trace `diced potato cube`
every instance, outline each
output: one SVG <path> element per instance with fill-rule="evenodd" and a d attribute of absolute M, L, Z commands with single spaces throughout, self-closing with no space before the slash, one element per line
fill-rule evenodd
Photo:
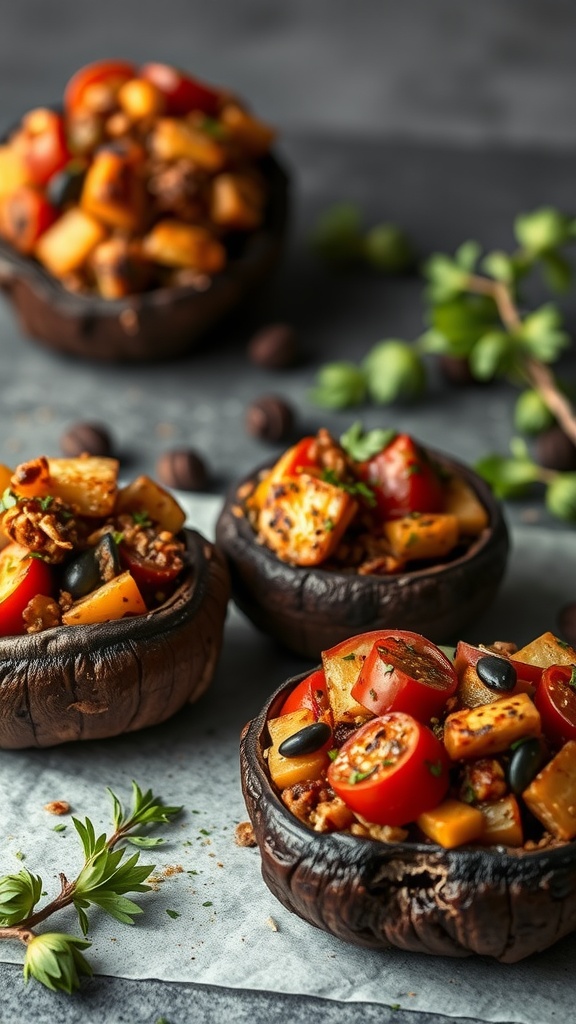
<path fill-rule="evenodd" d="M 174 534 L 178 533 L 184 525 L 186 518 L 186 514 L 173 496 L 166 490 L 149 477 L 143 475 L 137 478 L 118 492 L 115 512 L 119 514 L 146 513 L 153 522 L 157 523 L 164 529 Z"/>
<path fill-rule="evenodd" d="M 385 522 L 383 529 L 395 556 L 403 560 L 442 559 L 457 545 L 459 533 L 457 516 L 442 513 L 407 516 Z"/>
<path fill-rule="evenodd" d="M 343 489 L 311 475 L 303 473 L 297 477 L 288 477 L 268 489 L 258 520 L 259 533 L 267 545 L 284 561 L 298 565 L 318 565 L 327 559 L 337 547 L 343 534 L 356 513 L 358 507 L 356 501 Z"/>
<path fill-rule="evenodd" d="M 91 624 L 120 619 L 128 615 L 136 615 L 145 613 L 147 609 L 136 583 L 130 573 L 126 571 L 111 580 L 91 593 L 75 602 L 68 611 L 63 614 L 62 623 L 69 626 Z"/>
<path fill-rule="evenodd" d="M 213 222 L 229 229 L 242 230 L 252 230 L 259 226 L 262 220 L 264 200 L 263 192 L 257 181 L 246 175 L 222 173 L 213 180 L 210 209 Z"/>
<path fill-rule="evenodd" d="M 552 665 L 570 665 L 576 663 L 576 650 L 565 642 L 559 639 L 549 631 L 540 636 L 512 655 L 511 660 L 516 660 L 545 669 Z"/>
<path fill-rule="evenodd" d="M 526 693 L 520 693 L 474 708 L 457 711 L 447 717 L 444 730 L 444 744 L 451 759 L 456 760 L 482 757 L 507 750 L 513 742 L 521 738 L 541 735 L 541 724 L 539 712 Z"/>
<path fill-rule="evenodd" d="M 210 172 L 217 172 L 223 168 L 228 158 L 225 148 L 209 135 L 185 120 L 173 118 L 159 118 L 155 124 L 150 142 L 153 154 L 161 160 L 170 160 L 187 159 L 202 168 Z"/>
<path fill-rule="evenodd" d="M 81 267 L 97 244 L 102 241 L 106 234 L 106 229 L 99 221 L 78 207 L 71 207 L 41 235 L 35 249 L 35 254 L 39 260 L 51 273 L 60 278 Z"/>
<path fill-rule="evenodd" d="M 363 638 L 353 637 L 322 653 L 322 660 L 330 703 L 333 713 L 335 723 L 342 722 L 352 723 L 366 720 L 370 715 L 366 708 L 355 700 L 351 695 L 351 690 L 358 678 L 364 662 L 381 635 L 380 631 L 372 631 L 365 634 Z"/>
<path fill-rule="evenodd" d="M 309 709 L 301 709 L 268 721 L 268 727 L 272 744 L 268 751 L 268 766 L 272 780 L 280 790 L 304 781 L 319 778 L 323 769 L 328 765 L 328 758 L 326 750 L 322 748 L 311 753 L 288 758 L 281 755 L 278 750 L 283 741 L 315 721 L 313 714 Z"/>
<path fill-rule="evenodd" d="M 565 744 L 552 760 L 546 765 L 522 794 L 524 801 L 535 816 L 549 832 L 559 839 L 568 841 L 576 838 L 576 741 L 572 740 Z"/>
<path fill-rule="evenodd" d="M 237 104 L 229 103 L 221 110 L 220 119 L 230 136 L 251 156 L 262 156 L 268 151 L 276 135 L 275 130 L 263 122 L 258 120 Z"/>
<path fill-rule="evenodd" d="M 447 799 L 430 811 L 424 812 L 417 818 L 417 824 L 426 836 L 445 848 L 451 848 L 478 841 L 485 829 L 485 818 L 481 811 L 465 803 L 452 799 Z"/>
<path fill-rule="evenodd" d="M 0 148 L 0 200 L 10 196 L 20 187 L 28 183 L 28 174 L 21 155 L 12 145 L 2 145 Z"/>
<path fill-rule="evenodd" d="M 143 183 L 134 160 L 130 157 L 103 148 L 95 157 L 87 172 L 82 191 L 80 202 L 83 211 L 112 228 L 117 228 L 132 232 L 137 231 L 141 226 L 144 210 L 145 196 Z"/>
<path fill-rule="evenodd" d="M 49 459 L 50 485 L 50 493 L 60 498 L 68 504 L 75 507 L 79 514 L 89 517 L 105 517 L 111 515 L 114 509 L 117 495 L 117 482 L 119 466 L 118 460 L 112 458 L 95 456 L 87 456 L 75 458 Z"/>
<path fill-rule="evenodd" d="M 143 240 L 143 252 L 147 258 L 163 266 L 181 268 L 190 268 L 200 273 L 211 274 L 219 272 L 226 264 L 226 250 L 219 240 L 206 228 L 189 224 L 173 219 L 169 219 L 158 222 Z"/>
<path fill-rule="evenodd" d="M 477 536 L 488 526 L 489 522 L 488 512 L 470 485 L 460 476 L 452 475 L 444 483 L 444 511 L 457 517 L 460 534 L 468 536 Z"/>
<path fill-rule="evenodd" d="M 523 831 L 519 805 L 514 795 L 510 794 L 497 801 L 491 802 L 483 802 L 477 805 L 485 817 L 485 829 L 479 840 L 483 845 L 498 845 L 514 847 L 523 846 Z"/>

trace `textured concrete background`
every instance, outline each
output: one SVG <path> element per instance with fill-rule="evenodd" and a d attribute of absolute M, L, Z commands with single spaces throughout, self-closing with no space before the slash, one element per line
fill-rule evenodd
<path fill-rule="evenodd" d="M 120 370 L 58 359 L 22 339 L 5 303 L 0 306 L 0 461 L 15 461 L 39 451 L 39 437 L 49 454 L 55 454 L 63 425 L 75 418 L 104 418 L 116 433 L 126 469 L 151 471 L 162 448 L 172 443 L 200 444 L 209 455 L 218 489 L 265 456 L 262 447 L 242 433 L 244 403 L 263 391 L 281 391 L 299 405 L 303 424 L 321 420 L 304 399 L 317 363 L 331 355 L 361 354 L 383 334 L 415 335 L 421 327 L 418 283 L 330 277 L 312 260 L 305 240 L 315 216 L 327 203 L 347 197 L 362 203 L 369 218 L 388 217 L 408 226 L 423 250 L 455 245 L 470 233 L 480 235 L 488 246 L 510 244 L 509 223 L 518 209 L 549 201 L 575 210 L 576 6 L 568 0 L 297 0 L 89 0 L 3 0 L 0 34 L 0 124 L 8 125 L 29 107 L 57 100 L 69 75 L 80 65 L 104 56 L 165 60 L 235 88 L 282 131 L 286 155 L 295 172 L 295 226 L 287 262 L 266 313 L 295 321 L 308 351 L 308 364 L 282 377 L 250 369 L 242 352 L 249 324 L 232 325 L 219 345 L 171 366 Z M 311 1017 L 339 1024 L 350 1024 L 359 1016 L 354 1006 L 198 987 L 97 979 L 74 1001 L 33 988 L 25 992 L 19 969 L 0 963 L 0 1024 L 64 1022 L 152 1023 L 162 1016 L 174 1024 L 200 1021 L 303 1022 Z M 417 410 L 396 409 L 385 417 L 471 460 L 493 445 L 506 446 L 510 432 L 509 397 L 505 390 L 453 393 L 448 418 L 444 413 L 442 385 L 435 380 L 433 397 Z M 427 1017 L 368 1006 L 361 1010 L 364 1021 L 427 1024 Z M 369 426 L 380 416 L 372 409 L 363 417 Z M 347 425 L 342 416 L 333 416 L 330 426 Z M 400 136 L 407 144 L 390 144 Z"/>

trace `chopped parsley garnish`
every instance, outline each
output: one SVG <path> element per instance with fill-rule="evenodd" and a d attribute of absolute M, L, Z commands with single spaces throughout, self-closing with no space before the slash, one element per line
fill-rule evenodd
<path fill-rule="evenodd" d="M 51 495 L 45 495 L 47 496 L 40 497 L 39 500 L 40 507 L 43 512 L 47 511 L 50 507 L 54 500 L 54 497 Z"/>
<path fill-rule="evenodd" d="M 353 652 L 347 655 L 343 656 L 342 655 L 342 660 L 349 661 L 355 660 L 356 654 Z"/>
<path fill-rule="evenodd" d="M 357 496 L 363 498 L 369 506 L 374 507 L 377 502 L 373 491 L 368 485 L 361 481 L 357 481 L 353 483 L 348 483 L 340 480 L 334 470 L 328 468 L 323 470 L 322 475 L 322 480 L 345 491 L 352 496 Z"/>
<path fill-rule="evenodd" d="M 7 486 L 4 491 L 0 500 L 0 511 L 6 511 L 10 508 L 14 507 L 18 501 L 18 496 Z"/>
<path fill-rule="evenodd" d="M 568 681 L 568 685 L 576 691 L 576 665 L 573 665 L 570 679 Z"/>
<path fill-rule="evenodd" d="M 331 761 L 334 761 L 338 755 L 338 748 L 331 748 L 333 749 L 328 750 L 328 756 Z"/>
<path fill-rule="evenodd" d="M 174 910 L 170 909 L 166 909 L 166 913 L 170 918 L 175 919 L 179 918 L 181 916 L 180 913 L 179 913 Z"/>
<path fill-rule="evenodd" d="M 435 777 L 439 777 L 442 775 L 443 767 L 442 761 L 438 760 L 433 762 L 426 760 L 425 763 L 430 773 Z"/>
<path fill-rule="evenodd" d="M 373 767 L 367 771 L 363 772 L 359 771 L 352 771 L 349 776 L 348 781 L 349 785 L 354 785 L 368 778 L 376 771 L 376 767 Z M 384 765 L 388 764 L 392 764 L 392 762 L 383 762 Z"/>
<path fill-rule="evenodd" d="M 147 511 L 137 511 L 132 513 L 132 517 L 135 524 L 143 527 L 147 527 L 153 525 L 149 515 Z"/>
<path fill-rule="evenodd" d="M 367 461 L 382 451 L 393 441 L 398 434 L 392 429 L 375 428 L 364 433 L 361 422 L 357 421 L 340 437 L 340 444 L 351 458 L 359 462 Z"/>

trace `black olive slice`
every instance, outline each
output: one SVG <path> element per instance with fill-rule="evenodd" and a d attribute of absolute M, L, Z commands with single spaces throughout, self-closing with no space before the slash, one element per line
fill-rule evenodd
<path fill-rule="evenodd" d="M 517 672 L 512 662 L 504 658 L 494 655 L 488 655 L 479 659 L 476 665 L 476 671 L 481 681 L 488 687 L 495 690 L 503 692 L 511 692 L 515 687 L 517 683 Z"/>
<path fill-rule="evenodd" d="M 78 599 L 90 593 L 122 572 L 119 555 L 118 547 L 111 533 L 105 533 L 94 547 L 87 550 L 66 566 L 63 574 L 61 586 L 62 590 L 68 592 L 74 600 Z"/>
<path fill-rule="evenodd" d="M 522 741 L 513 752 L 508 767 L 508 782 L 512 791 L 516 794 L 520 794 L 528 787 L 540 770 L 545 757 L 544 747 L 539 737 L 534 737 Z"/>
<path fill-rule="evenodd" d="M 312 753 L 320 749 L 329 739 L 331 735 L 331 729 L 325 722 L 315 722 L 303 728 L 285 739 L 279 746 L 278 751 L 281 755 L 288 758 L 297 757 L 306 754 Z"/>

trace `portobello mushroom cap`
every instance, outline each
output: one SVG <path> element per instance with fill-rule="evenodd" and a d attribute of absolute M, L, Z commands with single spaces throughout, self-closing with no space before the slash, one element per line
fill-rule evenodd
<path fill-rule="evenodd" d="M 188 702 L 197 701 L 211 682 L 220 648 L 229 592 L 229 578 L 224 559 L 212 544 L 195 531 L 185 530 L 189 563 L 179 587 L 163 605 L 146 614 L 92 625 L 60 626 L 32 635 L 0 638 L 0 748 L 44 747 L 75 740 L 100 739 L 140 729 L 166 720 Z"/>
<path fill-rule="evenodd" d="M 511 963 L 544 950 L 576 928 L 576 842 L 535 852 L 511 849 L 470 847 L 448 850 L 433 844 L 406 842 L 389 844 L 344 833 L 317 833 L 303 825 L 283 804 L 271 783 L 263 753 L 268 744 L 267 720 L 277 715 L 289 692 L 309 673 L 304 673 L 283 683 L 259 714 L 244 730 L 240 752 L 243 793 L 262 858 L 262 875 L 271 892 L 288 909 L 310 923 L 352 944 L 384 950 L 390 947 L 436 955 L 462 957 L 474 953 Z"/>
<path fill-rule="evenodd" d="M 364 575 L 291 565 L 281 561 L 272 550 L 257 542 L 255 532 L 245 515 L 239 514 L 240 497 L 246 484 L 257 480 L 262 467 L 245 478 L 230 491 L 218 521 L 216 532 L 217 542 L 228 557 L 231 573 L 233 598 L 238 606 L 256 626 L 298 654 L 312 658 L 352 635 L 380 628 L 400 628 L 420 632 L 437 643 L 453 638 L 491 604 L 504 574 L 509 546 L 508 532 L 501 508 L 486 483 L 467 466 L 428 448 L 428 453 L 443 469 L 458 473 L 473 489 L 489 513 L 489 525 L 464 552 L 449 560 L 428 567 L 386 576 Z"/>
<path fill-rule="evenodd" d="M 211 279 L 204 290 L 193 286 L 159 287 L 116 300 L 69 291 L 37 261 L 20 254 L 6 241 L 0 240 L 0 286 L 12 303 L 23 331 L 47 347 L 73 356 L 107 362 L 136 362 L 169 359 L 183 354 L 196 347 L 203 336 L 239 306 L 269 278 L 281 255 L 289 209 L 288 176 L 276 158 L 268 154 L 258 165 L 268 185 L 269 197 L 263 225 L 237 244 L 225 268 Z"/>

